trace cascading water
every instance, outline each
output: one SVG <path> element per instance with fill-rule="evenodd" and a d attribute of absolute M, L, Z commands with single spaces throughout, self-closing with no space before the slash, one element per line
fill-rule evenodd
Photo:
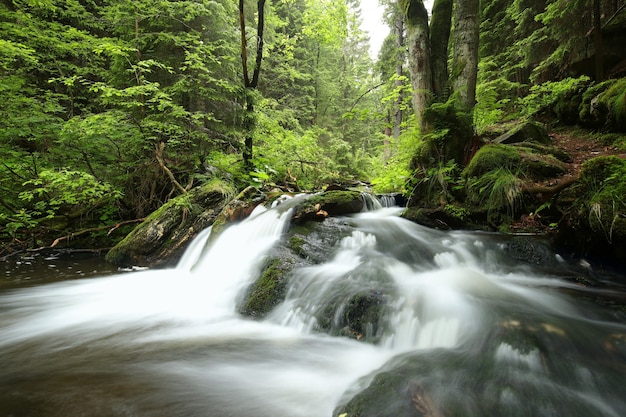
<path fill-rule="evenodd" d="M 331 232 L 313 232 L 310 245 L 325 253 L 314 259 L 304 259 L 290 271 L 284 299 L 261 321 L 240 316 L 237 307 L 275 246 L 286 240 L 291 212 L 287 203 L 268 210 L 260 208 L 249 219 L 230 227 L 206 245 L 210 230 L 193 242 L 175 269 L 143 271 L 0 292 L 0 416 L 156 416 L 317 417 L 345 414 L 349 416 L 626 416 L 626 331 L 623 308 L 611 308 L 591 302 L 598 297 L 620 298 L 623 293 L 598 293 L 575 284 L 567 278 L 584 274 L 584 269 L 566 263 L 557 255 L 547 255 L 541 267 L 513 261 L 500 237 L 466 233 L 446 233 L 424 228 L 397 217 L 398 210 L 369 202 L 366 206 L 378 209 L 347 218 L 327 219 Z"/>

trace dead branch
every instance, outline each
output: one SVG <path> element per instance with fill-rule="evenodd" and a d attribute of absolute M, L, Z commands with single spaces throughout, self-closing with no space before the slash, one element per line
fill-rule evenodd
<path fill-rule="evenodd" d="M 183 187 L 181 185 L 175 178 L 173 174 L 165 164 L 163 157 L 163 155 L 165 144 L 164 142 L 160 142 L 155 148 L 155 156 L 159 164 L 168 176 L 175 187 L 185 195 L 188 191 Z"/>

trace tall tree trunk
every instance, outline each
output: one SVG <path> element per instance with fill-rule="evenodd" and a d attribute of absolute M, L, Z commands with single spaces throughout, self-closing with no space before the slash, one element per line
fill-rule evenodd
<path fill-rule="evenodd" d="M 430 104 L 432 97 L 432 83 L 429 26 L 427 10 L 421 0 L 399 0 L 399 4 L 404 15 L 407 25 L 407 40 L 409 51 L 409 68 L 413 90 L 412 97 L 412 102 L 419 128 L 424 133 L 428 132 L 432 129 L 426 125 L 424 118 L 424 112 Z"/>
<path fill-rule="evenodd" d="M 595 54 L 595 78 L 597 82 L 604 80 L 604 59 L 601 20 L 601 0 L 593 0 L 593 34 Z"/>
<path fill-rule="evenodd" d="M 446 101 L 449 95 L 448 74 L 448 45 L 450 36 L 453 7 L 453 0 L 435 0 L 432 11 L 430 31 L 432 62 L 433 92 L 436 100 L 442 102 Z"/>
<path fill-rule="evenodd" d="M 460 104 L 469 110 L 472 110 L 475 104 L 478 60 L 479 34 L 479 27 L 480 23 L 479 14 L 479 0 L 458 0 L 456 5 L 455 14 L 454 37 L 454 51 L 452 64 L 451 77 L 452 87 L 454 92 L 459 94 Z"/>
<path fill-rule="evenodd" d="M 394 120 L 393 135 L 394 138 L 398 138 L 400 134 L 403 115 L 402 107 L 404 99 L 401 89 L 404 82 L 402 79 L 403 77 L 405 56 L 404 51 L 405 47 L 404 30 L 404 20 L 401 14 L 396 13 L 397 18 L 395 20 L 394 30 L 395 30 L 397 36 L 396 41 L 397 54 L 399 55 L 397 60 L 396 71 L 396 77 L 395 85 L 398 90 L 398 96 L 396 101 L 394 110 L 395 114 Z"/>
<path fill-rule="evenodd" d="M 258 14 L 257 21 L 257 34 L 256 57 L 252 78 L 251 79 L 248 72 L 247 55 L 247 44 L 246 29 L 244 7 L 244 0 L 239 0 L 239 14 L 241 37 L 241 57 L 243 74 L 246 114 L 244 117 L 244 127 L 246 131 L 246 135 L 244 143 L 243 157 L 245 168 L 250 172 L 253 167 L 252 163 L 253 153 L 253 135 L 255 126 L 254 103 L 254 91 L 258 85 L 259 78 L 263 54 L 264 38 L 264 12 L 265 0 L 257 0 L 257 10 Z"/>

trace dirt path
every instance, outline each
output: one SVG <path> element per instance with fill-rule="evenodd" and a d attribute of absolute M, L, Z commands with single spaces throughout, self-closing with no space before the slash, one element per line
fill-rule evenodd
<path fill-rule="evenodd" d="M 578 176 L 582 165 L 587 160 L 597 156 L 614 155 L 619 156 L 626 159 L 626 152 L 621 151 L 613 146 L 608 146 L 595 139 L 586 138 L 573 132 L 552 132 L 550 135 L 554 141 L 553 145 L 565 150 L 572 158 L 572 162 L 567 164 L 568 172 L 564 175 L 569 177 Z"/>

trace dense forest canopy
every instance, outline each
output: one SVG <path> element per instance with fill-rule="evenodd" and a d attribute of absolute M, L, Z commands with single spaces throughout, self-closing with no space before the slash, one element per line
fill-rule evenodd
<path fill-rule="evenodd" d="M 381 0 L 390 32 L 375 63 L 370 57 L 368 37 L 362 29 L 359 0 L 160 0 L 70 0 L 2 0 L 0 9 L 0 237 L 5 249 L 18 243 L 33 246 L 47 244 L 53 235 L 90 228 L 106 230 L 122 221 L 144 217 L 166 201 L 210 180 L 228 181 L 238 190 L 248 185 L 279 186 L 287 190 L 317 190 L 332 182 L 368 181 L 378 190 L 411 193 L 431 168 L 425 166 L 435 151 L 424 152 L 424 143 L 449 142 L 455 128 L 441 122 L 442 114 L 463 121 L 471 134 L 456 137 L 464 143 L 498 122 L 536 114 L 557 93 L 581 82 L 598 84 L 624 75 L 624 0 L 456 0 L 436 0 L 429 16 L 421 0 Z M 426 50 L 432 57 L 426 88 L 419 85 Z M 450 154 L 435 161 L 441 166 L 462 165 L 464 157 Z M 625 121 L 618 117 L 614 127 L 623 129 Z M 419 38 L 425 42 L 421 51 L 415 41 Z"/>

